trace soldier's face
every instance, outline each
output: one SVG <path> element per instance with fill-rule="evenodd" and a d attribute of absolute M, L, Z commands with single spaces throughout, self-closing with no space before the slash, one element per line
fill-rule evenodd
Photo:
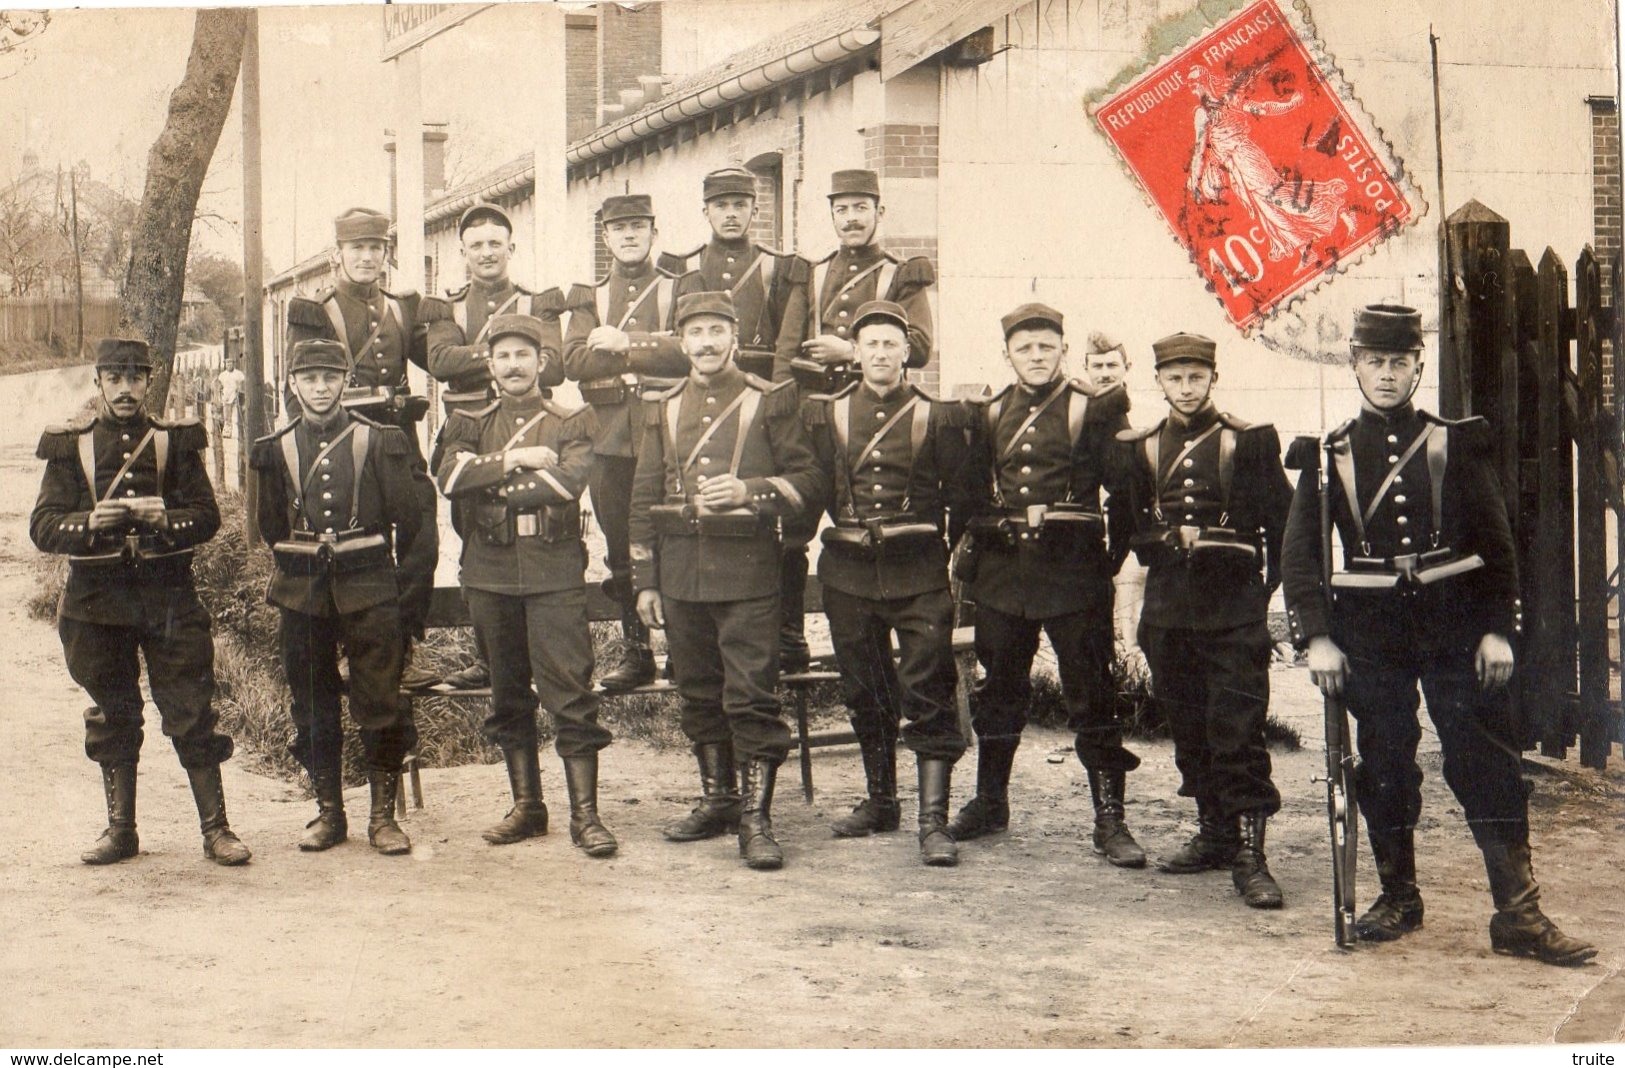
<path fill-rule="evenodd" d="M 352 281 L 362 286 L 377 281 L 383 271 L 386 255 L 386 244 L 381 239 L 368 239 L 338 242 L 338 253 L 341 270 Z"/>
<path fill-rule="evenodd" d="M 895 387 L 901 380 L 909 351 L 907 336 L 903 328 L 893 322 L 879 321 L 867 323 L 861 327 L 854 345 L 866 384 L 877 391 L 884 393 Z"/>
<path fill-rule="evenodd" d="M 875 198 L 864 195 L 840 195 L 832 198 L 830 202 L 832 222 L 843 247 L 853 248 L 865 246 L 872 242 L 884 209 Z"/>
<path fill-rule="evenodd" d="M 1125 379 L 1128 366 L 1127 361 L 1119 349 L 1110 352 L 1089 354 L 1085 361 L 1085 373 L 1092 385 L 1102 390 L 1111 388 Z"/>
<path fill-rule="evenodd" d="M 1006 340 L 1005 355 L 1020 381 L 1031 388 L 1049 384 L 1058 377 L 1067 348 L 1062 335 L 1049 327 L 1019 328 L 1013 331 Z"/>
<path fill-rule="evenodd" d="M 681 344 L 695 371 L 702 375 L 711 375 L 722 369 L 730 360 L 736 340 L 736 327 L 732 321 L 721 316 L 704 314 L 691 316 L 681 324 Z"/>
<path fill-rule="evenodd" d="M 492 219 L 469 226 L 464 230 L 461 241 L 466 266 L 470 277 L 483 282 L 496 282 L 506 278 L 510 259 L 515 247 L 507 228 Z"/>
<path fill-rule="evenodd" d="M 756 212 L 756 198 L 744 195 L 718 196 L 705 202 L 704 214 L 715 236 L 727 240 L 736 240 L 745 236 Z"/>
<path fill-rule="evenodd" d="M 333 410 L 341 399 L 345 377 L 342 372 L 327 368 L 315 368 L 294 372 L 291 377 L 294 391 L 306 411 L 318 417 L 324 416 Z"/>
<path fill-rule="evenodd" d="M 1353 350 L 1355 374 L 1363 395 L 1376 409 L 1387 410 L 1401 406 L 1411 397 L 1421 370 L 1419 355 L 1412 351 L 1394 352 L 1357 348 Z"/>
<path fill-rule="evenodd" d="M 1204 406 L 1217 379 L 1217 372 L 1207 364 L 1196 361 L 1175 361 L 1164 365 L 1156 371 L 1156 378 L 1168 402 L 1176 411 L 1187 416 L 1195 413 Z"/>
<path fill-rule="evenodd" d="M 505 394 L 516 396 L 527 394 L 535 387 L 541 367 L 540 355 L 537 348 L 525 338 L 519 335 L 509 335 L 498 338 L 492 345 L 490 356 L 491 375 Z"/>
<path fill-rule="evenodd" d="M 649 218 L 615 220 L 604 225 L 604 243 L 616 261 L 626 266 L 635 266 L 646 261 L 650 254 L 657 231 Z"/>
<path fill-rule="evenodd" d="M 135 414 L 144 400 L 150 384 L 150 372 L 138 369 L 121 370 L 105 369 L 97 372 L 98 385 L 103 399 L 116 418 L 127 419 Z"/>

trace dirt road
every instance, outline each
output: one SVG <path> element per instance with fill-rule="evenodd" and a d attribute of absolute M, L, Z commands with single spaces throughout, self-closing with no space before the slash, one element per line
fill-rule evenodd
<path fill-rule="evenodd" d="M 776 812 L 789 863 L 777 874 L 744 871 L 729 840 L 678 846 L 660 840 L 658 826 L 684 810 L 695 779 L 688 754 L 619 744 L 604 755 L 603 813 L 623 845 L 614 861 L 592 863 L 569 845 L 557 766 L 544 770 L 557 828 L 547 838 L 497 850 L 477 833 L 505 810 L 505 778 L 499 766 L 427 772 L 427 805 L 405 824 L 417 847 L 405 860 L 376 857 L 362 839 L 317 856 L 293 848 L 311 806 L 289 786 L 226 766 L 231 821 L 257 854 L 247 869 L 223 870 L 203 860 L 185 779 L 151 712 L 139 794 L 142 855 L 112 868 L 85 868 L 76 858 L 104 824 L 97 771 L 83 756 L 79 714 L 86 700 L 66 675 L 52 628 L 26 620 L 20 606 L 30 585 L 25 519 L 39 476 L 28 449 L 12 445 L 0 452 L 0 599 L 6 696 L 0 718 L 0 892 L 6 933 L 0 959 L 0 1046 L 329 1046 L 814 1045 L 1251 1046 L 1534 1043 L 1620 1040 L 1625 1015 L 1622 775 L 1585 787 L 1545 775 L 1536 781 L 1536 857 L 1549 911 L 1567 928 L 1604 945 L 1598 964 L 1574 971 L 1496 957 L 1488 951 L 1486 876 L 1430 754 L 1421 845 L 1427 928 L 1397 945 L 1344 954 L 1331 947 L 1318 748 L 1277 755 L 1276 778 L 1287 798 L 1269 852 L 1289 906 L 1276 914 L 1242 908 L 1225 874 L 1185 877 L 1110 869 L 1086 848 L 1087 790 L 1075 760 L 1046 761 L 1067 740 L 1057 731 L 1032 731 L 1017 758 L 1012 833 L 964 846 L 959 869 L 922 869 L 909 831 L 854 843 L 831 840 L 825 823 L 851 803 L 861 779 L 854 752 L 823 750 L 815 761 L 819 803 L 805 806 L 788 775 Z M 1145 769 L 1130 779 L 1129 822 L 1153 853 L 1172 850 L 1189 830 L 1190 805 L 1175 799 L 1170 746 L 1146 744 Z M 1277 670 L 1278 714 L 1317 738 L 1318 705 L 1301 670 Z M 975 759 L 962 765 L 955 802 L 969 793 Z M 364 813 L 363 790 L 349 793 L 351 817 Z"/>

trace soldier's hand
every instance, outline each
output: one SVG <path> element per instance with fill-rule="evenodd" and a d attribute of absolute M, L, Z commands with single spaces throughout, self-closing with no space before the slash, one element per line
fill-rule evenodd
<path fill-rule="evenodd" d="M 742 507 L 749 499 L 749 493 L 744 481 L 731 474 L 708 477 L 702 477 L 699 482 L 699 502 L 706 507 L 719 510 Z"/>
<path fill-rule="evenodd" d="M 167 526 L 167 512 L 165 502 L 161 497 L 151 496 L 131 499 L 128 503 L 129 515 L 138 522 L 151 526 L 161 528 Z"/>
<path fill-rule="evenodd" d="M 1345 688 L 1349 667 L 1346 655 L 1329 637 L 1324 635 L 1311 639 L 1308 649 L 1308 664 L 1312 680 L 1324 695 L 1330 697 L 1342 697 Z"/>
<path fill-rule="evenodd" d="M 92 530 L 104 530 L 117 527 L 125 523 L 129 516 L 129 509 L 124 503 L 115 501 L 102 501 L 96 505 L 89 516 L 88 525 Z"/>
<path fill-rule="evenodd" d="M 601 325 L 594 328 L 589 334 L 587 340 L 588 347 L 599 351 L 624 354 L 630 350 L 630 339 L 627 333 L 615 326 Z"/>
<path fill-rule="evenodd" d="M 654 589 L 646 589 L 638 592 L 636 604 L 636 610 L 639 618 L 647 627 L 664 630 L 665 624 L 663 605 L 660 593 Z"/>
<path fill-rule="evenodd" d="M 1494 691 L 1506 685 L 1512 674 L 1515 660 L 1513 649 L 1505 637 L 1495 633 L 1487 633 L 1480 641 L 1476 654 L 1475 663 L 1479 682 L 1484 689 Z"/>
<path fill-rule="evenodd" d="M 535 470 L 557 464 L 558 456 L 554 450 L 545 446 L 514 447 L 506 452 L 503 471 L 507 472 L 517 469 L 528 469 Z"/>
<path fill-rule="evenodd" d="M 854 355 L 854 346 L 849 342 L 837 336 L 824 334 L 804 342 L 801 346 L 804 356 L 817 360 L 826 365 L 852 362 Z"/>

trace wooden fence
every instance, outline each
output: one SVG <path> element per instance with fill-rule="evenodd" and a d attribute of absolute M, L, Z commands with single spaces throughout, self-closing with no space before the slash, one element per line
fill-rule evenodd
<path fill-rule="evenodd" d="M 1621 478 L 1625 441 L 1618 390 L 1621 344 L 1621 262 L 1615 257 L 1607 302 L 1600 263 L 1587 246 L 1574 265 L 1574 301 L 1570 304 L 1569 270 L 1549 247 L 1535 266 L 1524 251 L 1511 248 L 1509 222 L 1473 200 L 1448 218 L 1442 246 L 1440 406 L 1445 416 L 1486 415 L 1499 442 L 1499 471 L 1518 547 L 1523 610 L 1516 694 L 1528 748 L 1538 743 L 1544 755 L 1562 758 L 1578 738 L 1581 763 L 1602 770 L 1615 740 L 1623 741 L 1620 705 L 1609 693 L 1619 674 L 1618 641 L 1625 542 Z M 1604 353 L 1611 346 L 1615 371 L 1613 402 L 1604 397 Z M 1615 523 L 1611 544 L 1608 513 Z"/>
<path fill-rule="evenodd" d="M 0 344 L 56 340 L 65 342 L 71 347 L 75 331 L 75 301 L 70 297 L 0 297 Z M 100 298 L 87 298 L 84 303 L 84 337 L 88 339 L 118 333 L 119 307 L 115 297 Z"/>

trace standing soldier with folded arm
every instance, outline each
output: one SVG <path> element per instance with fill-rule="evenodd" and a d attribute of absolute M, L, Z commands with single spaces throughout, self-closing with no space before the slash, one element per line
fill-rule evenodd
<path fill-rule="evenodd" d="M 30 522 L 30 537 L 41 550 L 69 556 L 69 577 L 58 607 L 58 627 L 69 672 L 96 704 L 85 712 L 85 754 L 101 766 L 109 826 L 81 859 L 88 865 L 110 864 L 136 855 L 139 849 L 135 812 L 137 765 L 144 736 L 139 657 L 145 659 L 154 703 L 191 784 L 200 819 L 205 857 L 223 865 L 241 865 L 252 856 L 227 824 L 220 764 L 233 754 L 233 740 L 216 729 L 211 618 L 196 596 L 191 569 L 194 548 L 214 537 L 221 520 L 201 454 L 207 437 L 196 419 L 168 422 L 148 416 L 144 404 L 153 366 L 145 340 L 114 337 L 96 343 L 96 412 L 89 420 L 45 429 L 36 455 L 48 463 Z"/>
<path fill-rule="evenodd" d="M 604 589 L 621 608 L 624 645 L 621 660 L 599 680 L 605 691 L 625 691 L 653 682 L 656 673 L 647 629 L 638 617 L 630 579 L 629 518 L 633 482 L 643 425 L 645 399 L 671 389 L 687 376 L 690 364 L 671 328 L 676 277 L 656 266 L 651 254 L 657 233 L 650 197 L 638 194 L 607 197 L 601 208 L 602 239 L 614 259 L 609 273 L 592 285 L 574 285 L 566 299 L 569 320 L 564 349 L 564 373 L 579 384 L 583 400 L 593 408 L 595 429 L 591 501 L 606 542 L 606 563 L 611 573 Z"/>
<path fill-rule="evenodd" d="M 694 812 L 665 832 L 670 841 L 700 841 L 737 828 L 740 854 L 751 869 L 782 867 L 783 854 L 771 831 L 771 807 L 777 771 L 792 742 L 778 699 L 779 523 L 822 501 L 828 488 L 801 420 L 795 386 L 775 387 L 735 366 L 737 316 L 729 294 L 700 292 L 679 297 L 675 319 L 692 369 L 686 381 L 647 407 L 630 517 L 632 572 L 640 616 L 648 627 L 665 627 L 681 703 L 681 722 L 699 761 L 703 796 Z"/>
<path fill-rule="evenodd" d="M 305 851 L 325 851 L 346 839 L 348 826 L 343 804 L 341 699 L 346 691 L 337 670 L 340 646 L 349 657 L 349 713 L 360 729 L 371 795 L 368 838 L 383 855 L 407 854 L 411 843 L 393 819 L 402 761 L 417 739 L 410 701 L 400 693 L 404 648 L 398 561 L 410 558 L 423 518 L 414 487 L 410 446 L 403 431 L 351 413 L 340 402 L 350 363 L 342 345 L 313 338 L 294 345 L 288 371 L 303 413 L 284 428 L 255 442 L 249 463 L 259 474 L 258 528 L 276 563 L 266 599 L 281 610 L 280 652 L 292 695 L 290 713 L 296 728 L 291 753 L 310 776 L 319 809 L 298 846 Z"/>
<path fill-rule="evenodd" d="M 1422 375 L 1421 313 L 1400 305 L 1369 305 L 1354 315 L 1350 362 L 1364 401 L 1360 413 L 1330 433 L 1323 450 L 1310 438 L 1294 443 L 1296 465 L 1303 468 L 1287 529 L 1282 566 L 1292 639 L 1307 650 L 1312 679 L 1326 696 L 1344 699 L 1357 724 L 1357 792 L 1383 891 L 1354 925 L 1357 939 L 1392 941 L 1423 926 L 1423 902 L 1416 881 L 1414 830 L 1420 814 L 1418 681 L 1444 753 L 1443 773 L 1483 854 L 1495 908 L 1489 931 L 1493 950 L 1561 965 L 1578 965 L 1596 956 L 1597 948 L 1563 933 L 1543 914 L 1531 864 L 1527 800 L 1507 683 L 1512 675 L 1519 610 L 1516 551 L 1492 457 L 1489 425 L 1481 416 L 1453 422 L 1415 408 L 1410 401 Z M 1318 476 L 1327 453 L 1330 514 L 1344 550 L 1342 564 L 1325 587 Z"/>
<path fill-rule="evenodd" d="M 487 332 L 491 367 L 500 398 L 482 409 L 458 411 L 447 425 L 438 482 L 461 516 L 465 532 L 460 577 L 475 627 L 491 657 L 492 699 L 483 733 L 503 751 L 515 804 L 505 819 L 483 833 L 491 844 L 509 844 L 547 833 L 548 811 L 542 799 L 536 722 L 537 696 L 556 722 L 555 747 L 564 764 L 571 809 L 571 840 L 592 856 L 612 856 L 618 845 L 597 814 L 598 753 L 612 738 L 597 722 L 598 697 L 591 692 L 592 650 L 583 582 L 586 558 L 579 501 L 593 466 L 591 409 L 569 411 L 545 397 L 538 383 L 545 361 L 546 324 L 532 316 L 502 315 L 493 319 Z"/>

